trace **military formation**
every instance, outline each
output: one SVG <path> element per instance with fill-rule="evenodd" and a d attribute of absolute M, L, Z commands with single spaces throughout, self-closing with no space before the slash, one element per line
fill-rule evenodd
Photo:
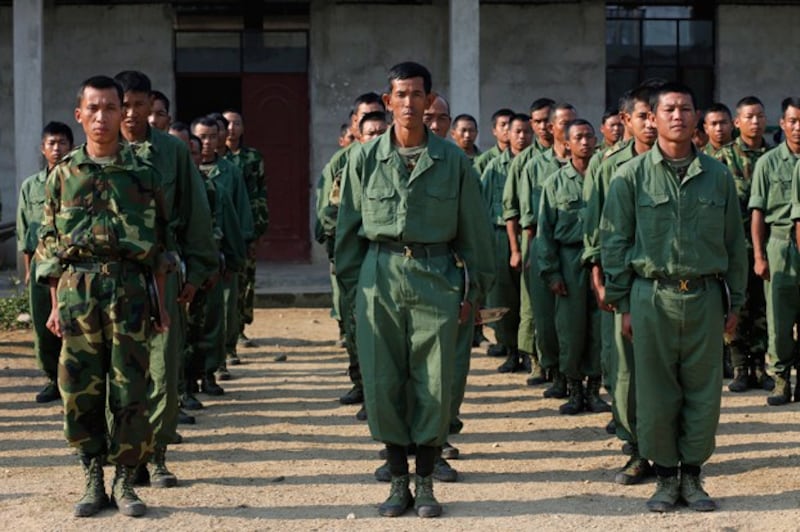
<path fill-rule="evenodd" d="M 391 484 L 389 497 L 379 507 L 380 515 L 394 517 L 413 507 L 420 517 L 440 516 L 442 509 L 433 494 L 433 479 L 451 483 L 459 477 L 448 461 L 460 454 L 448 441 L 464 427 L 459 417 L 472 347 L 483 345 L 483 318 L 490 320 L 496 342 L 487 346 L 487 355 L 503 358 L 499 373 L 525 372 L 527 386 L 545 386 L 543 397 L 564 399 L 559 414 L 612 413 L 605 430 L 621 439 L 625 458 L 613 481 L 627 486 L 655 476 L 656 488 L 646 507 L 664 513 L 682 503 L 699 512 L 718 508 L 701 483 L 702 467 L 714 451 L 724 377 L 730 391 L 768 390 L 767 404 L 776 406 L 800 399 L 790 382 L 790 370 L 797 366 L 798 276 L 796 225 L 800 217 L 800 99 L 785 99 L 774 149 L 765 138 L 766 110 L 754 95 L 740 99 L 734 112 L 719 102 L 701 112 L 688 86 L 654 79 L 630 89 L 601 117 L 599 132 L 572 104 L 536 98 L 526 114 L 502 107 L 491 116 L 494 145 L 482 152 L 475 143 L 479 123 L 466 112 L 453 118 L 446 97 L 433 91 L 429 71 L 415 63 L 401 63 L 390 70 L 388 94 L 364 93 L 354 100 L 350 124 L 342 125 L 340 147 L 320 176 L 317 198 L 318 240 L 327 246 L 335 297 L 332 315 L 340 322 L 340 344 L 349 351 L 352 388 L 339 399 L 344 404 L 364 404 L 356 416 L 367 421 L 372 438 L 385 444 L 375 478 Z M 384 131 L 377 139 L 362 135 L 366 116 L 377 116 Z M 767 373 L 767 353 L 771 353 L 774 375 Z M 410 476 L 408 460 L 413 454 L 417 466 Z M 600 395 L 604 387 L 611 399 L 610 404 Z"/>
<path fill-rule="evenodd" d="M 136 485 L 175 486 L 178 478 L 166 467 L 166 447 L 182 440 L 176 425 L 196 422 L 186 411 L 203 408 L 195 393 L 224 394 L 217 381 L 231 378 L 226 364 L 237 364 L 236 343 L 248 341 L 243 327 L 252 321 L 256 241 L 267 229 L 268 219 L 263 159 L 257 151 L 243 145 L 243 117 L 234 110 L 195 119 L 191 129 L 169 118 L 169 99 L 151 87 L 150 78 L 138 71 L 123 71 L 114 77 L 94 76 L 80 86 L 75 116 L 86 137 L 86 143 L 73 149 L 73 131 L 63 123 L 52 122 L 43 127 L 41 148 L 47 168 L 22 183 L 17 218 L 18 249 L 24 256 L 35 337 L 35 356 L 48 381 L 35 400 L 44 403 L 61 399 L 64 406 L 64 431 L 68 443 L 76 448 L 85 476 L 85 492 L 73 509 L 77 517 L 91 516 L 110 504 L 127 516 L 144 516 L 147 507 L 134 490 Z M 108 463 L 116 468 L 110 496 L 105 491 L 103 467 Z"/>

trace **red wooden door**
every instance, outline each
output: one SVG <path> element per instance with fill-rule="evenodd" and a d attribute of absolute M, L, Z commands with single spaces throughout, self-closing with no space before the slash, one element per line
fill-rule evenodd
<path fill-rule="evenodd" d="M 257 250 L 257 257 L 262 260 L 290 262 L 306 262 L 310 261 L 309 198 L 309 95 L 307 74 L 242 74 L 242 110 L 245 122 L 245 144 L 258 149 L 264 157 L 270 220 L 266 235 L 260 239 Z"/>

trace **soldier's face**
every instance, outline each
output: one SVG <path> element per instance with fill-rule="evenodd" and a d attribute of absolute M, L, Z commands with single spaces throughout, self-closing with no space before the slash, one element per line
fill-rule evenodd
<path fill-rule="evenodd" d="M 197 124 L 193 129 L 193 134 L 201 140 L 201 151 L 202 161 L 209 162 L 214 160 L 219 141 L 218 128 L 201 124 Z"/>
<path fill-rule="evenodd" d="M 601 128 L 601 132 L 604 138 L 608 143 L 613 144 L 617 142 L 621 139 L 624 130 L 622 119 L 619 114 L 608 117 Z"/>
<path fill-rule="evenodd" d="M 379 136 L 385 132 L 387 128 L 387 125 L 385 121 L 375 120 L 364 121 L 361 127 L 360 138 L 360 143 L 365 143 Z"/>
<path fill-rule="evenodd" d="M 753 105 L 745 105 L 739 108 L 734 123 L 739 130 L 742 136 L 749 139 L 757 139 L 763 136 L 766 126 L 766 116 L 763 107 L 757 103 Z"/>
<path fill-rule="evenodd" d="M 655 143 L 657 132 L 649 104 L 640 101 L 636 101 L 632 112 L 625 115 L 626 124 L 635 140 L 646 145 L 651 146 Z"/>
<path fill-rule="evenodd" d="M 394 122 L 399 126 L 405 128 L 419 128 L 423 123 L 423 114 L 426 108 L 430 106 L 434 98 L 433 94 L 425 94 L 423 77 L 391 81 L 391 93 L 383 96 L 384 102 L 388 111 L 392 113 Z"/>
<path fill-rule="evenodd" d="M 202 161 L 202 151 L 201 144 L 194 140 L 190 140 L 189 143 L 191 154 L 192 159 L 195 165 L 199 167 Z"/>
<path fill-rule="evenodd" d="M 566 142 L 566 125 L 571 121 L 575 119 L 576 115 L 574 111 L 570 109 L 559 109 L 555 112 L 550 124 L 552 131 L 553 139 L 560 143 Z"/>
<path fill-rule="evenodd" d="M 532 143 L 533 132 L 529 121 L 517 120 L 513 120 L 507 129 L 509 146 L 514 154 L 518 154 Z"/>
<path fill-rule="evenodd" d="M 424 110 L 423 117 L 423 122 L 438 136 L 442 138 L 446 137 L 451 124 L 451 118 L 446 104 L 443 99 L 437 96 L 433 102 L 428 108 Z"/>
<path fill-rule="evenodd" d="M 99 144 L 117 143 L 119 137 L 120 127 L 122 120 L 122 103 L 115 88 L 99 89 L 91 87 L 86 87 L 83 92 L 79 106 L 75 111 L 75 119 L 82 127 L 88 141 Z"/>
<path fill-rule="evenodd" d="M 243 124 L 242 117 L 238 113 L 232 112 L 229 112 L 222 114 L 228 121 L 227 133 L 230 140 L 235 143 L 238 143 L 243 133 Z"/>
<path fill-rule="evenodd" d="M 71 148 L 71 144 L 65 135 L 59 134 L 47 135 L 43 138 L 41 151 L 48 164 L 48 168 L 53 167 Z"/>
<path fill-rule="evenodd" d="M 704 124 L 704 128 L 711 142 L 716 146 L 721 146 L 729 143 L 732 139 L 733 124 L 729 116 L 723 112 L 710 112 L 705 115 Z"/>
<path fill-rule="evenodd" d="M 549 143 L 553 141 L 553 136 L 548 125 L 548 120 L 550 111 L 550 107 L 531 112 L 531 124 L 533 131 L 537 138 L 542 139 Z"/>
<path fill-rule="evenodd" d="M 509 123 L 510 117 L 506 116 L 501 116 L 497 118 L 497 119 L 493 127 L 492 133 L 500 144 L 507 144 L 509 141 Z"/>
<path fill-rule="evenodd" d="M 148 118 L 151 112 L 151 100 L 149 94 L 144 92 L 139 92 L 129 91 L 124 94 L 123 105 L 123 113 L 122 128 L 133 135 L 140 135 L 145 132 L 148 124 Z"/>
<path fill-rule="evenodd" d="M 349 128 L 344 134 L 339 136 L 338 143 L 340 147 L 344 148 L 348 146 L 357 139 L 355 137 Z"/>
<path fill-rule="evenodd" d="M 568 140 L 571 156 L 575 158 L 588 159 L 593 154 L 596 142 L 596 137 L 592 127 L 587 125 L 574 125 L 569 130 L 569 136 Z"/>
<path fill-rule="evenodd" d="M 167 132 L 171 122 L 171 117 L 167 111 L 164 102 L 159 99 L 153 99 L 151 105 L 151 111 L 148 117 L 148 121 L 151 127 Z"/>
<path fill-rule="evenodd" d="M 188 147 L 190 144 L 190 137 L 189 132 L 185 130 L 179 131 L 173 129 L 169 129 L 169 134 L 178 138 L 182 140 Z"/>
<path fill-rule="evenodd" d="M 800 109 L 789 105 L 780 121 L 780 125 L 786 139 L 795 152 L 797 152 L 797 148 L 800 148 Z"/>
<path fill-rule="evenodd" d="M 463 150 L 473 150 L 478 131 L 476 125 L 469 120 L 459 120 L 451 130 L 451 135 L 457 145 Z"/>
<path fill-rule="evenodd" d="M 366 114 L 373 112 L 383 112 L 384 108 L 379 103 L 376 102 L 372 103 L 363 103 L 359 104 L 351 118 L 351 132 L 355 140 L 361 140 L 360 137 L 359 125 Z"/>
<path fill-rule="evenodd" d="M 227 138 L 227 128 L 224 122 L 220 121 L 217 121 L 218 127 L 217 140 L 217 144 L 218 148 L 222 147 L 225 145 Z"/>
<path fill-rule="evenodd" d="M 691 96 L 687 94 L 669 92 L 660 96 L 653 117 L 659 137 L 667 141 L 677 143 L 690 142 L 697 123 L 697 116 Z"/>

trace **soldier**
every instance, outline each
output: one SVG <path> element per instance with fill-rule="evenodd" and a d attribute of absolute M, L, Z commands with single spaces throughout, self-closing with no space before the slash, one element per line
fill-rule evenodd
<path fill-rule="evenodd" d="M 460 114 L 454 119 L 450 130 L 450 134 L 454 141 L 473 163 L 475 159 L 481 152 L 475 143 L 478 135 L 478 129 L 477 122 L 474 117 L 468 114 Z"/>
<path fill-rule="evenodd" d="M 727 166 L 733 175 L 737 187 L 747 243 L 749 264 L 747 297 L 741 312 L 736 334 L 733 338 L 725 340 L 729 345 L 731 362 L 733 367 L 733 379 L 728 386 L 730 392 L 744 392 L 750 387 L 770 390 L 774 389 L 774 380 L 765 371 L 765 357 L 768 340 L 763 279 L 755 274 L 752 240 L 750 234 L 751 217 L 748 207 L 754 168 L 757 161 L 770 148 L 763 137 L 766 124 L 766 118 L 763 105 L 759 99 L 752 95 L 739 100 L 736 109 L 737 115 L 734 122 L 740 133 L 737 139 L 717 153 L 717 158 Z"/>
<path fill-rule="evenodd" d="M 360 139 L 362 144 L 366 143 L 384 134 L 388 126 L 385 111 L 374 111 L 364 115 L 359 124 Z"/>
<path fill-rule="evenodd" d="M 151 111 L 148 117 L 148 122 L 151 127 L 167 133 L 169 129 L 173 119 L 170 114 L 170 101 L 163 92 L 155 90 L 151 94 Z"/>
<path fill-rule="evenodd" d="M 603 345 L 601 356 L 605 366 L 606 387 L 612 395 L 613 427 L 609 432 L 616 435 L 630 447 L 630 457 L 625 465 L 615 474 L 614 482 L 625 485 L 638 483 L 651 473 L 650 463 L 640 455 L 636 428 L 636 402 L 635 369 L 632 345 L 621 333 L 621 315 L 614 313 L 614 309 L 605 302 L 605 281 L 601 259 L 600 225 L 602 212 L 611 180 L 625 163 L 650 150 L 656 139 L 657 133 L 651 117 L 650 98 L 652 90 L 648 86 L 629 91 L 622 101 L 622 114 L 626 129 L 631 135 L 632 143 L 612 154 L 602 163 L 594 175 L 587 174 L 584 184 L 584 198 L 587 204 L 584 213 L 584 262 L 590 270 L 592 288 L 601 312 L 601 338 Z"/>
<path fill-rule="evenodd" d="M 343 123 L 340 127 L 340 133 L 338 139 L 338 145 L 342 148 L 346 148 L 356 140 L 349 123 Z"/>
<path fill-rule="evenodd" d="M 18 251 L 23 254 L 25 269 L 25 283 L 29 288 L 29 308 L 34 331 L 34 353 L 39 367 L 48 379 L 47 385 L 35 396 L 36 403 L 46 403 L 60 399 L 57 381 L 58 360 L 62 341 L 48 330 L 46 323 L 52 309 L 49 288 L 36 282 L 36 268 L 37 262 L 35 252 L 37 248 L 45 198 L 45 183 L 48 174 L 65 154 L 73 149 L 73 133 L 69 126 L 60 122 L 49 122 L 42 130 L 41 150 L 46 165 L 45 169 L 25 179 L 21 185 L 17 210 L 16 225 L 17 243 Z"/>
<path fill-rule="evenodd" d="M 255 239 L 248 249 L 248 255 L 244 270 L 238 280 L 238 296 L 239 330 L 228 331 L 229 336 L 226 342 L 226 359 L 233 365 L 240 363 L 236 348 L 237 341 L 245 347 L 255 347 L 255 345 L 244 333 L 245 326 L 253 322 L 253 316 L 256 262 L 255 257 L 257 240 L 263 236 L 268 228 L 269 216 L 263 158 L 257 150 L 243 145 L 244 126 L 241 114 L 233 110 L 228 110 L 222 113 L 228 121 L 227 150 L 223 156 L 239 168 L 243 176 L 252 214 Z"/>
<path fill-rule="evenodd" d="M 496 144 L 476 157 L 473 162 L 476 169 L 481 176 L 486 167 L 491 160 L 507 149 L 509 143 L 508 138 L 508 129 L 509 121 L 515 114 L 513 110 L 505 108 L 501 108 L 493 113 L 492 118 L 492 133 L 496 140 Z"/>
<path fill-rule="evenodd" d="M 691 138 L 697 121 L 694 99 L 689 87 L 669 82 L 653 92 L 651 108 L 658 135 L 656 147 L 619 168 L 611 183 L 601 222 L 602 262 L 606 277 L 604 301 L 622 314 L 622 333 L 632 339 L 636 369 L 637 433 L 642 457 L 652 460 L 658 479 L 655 493 L 647 502 L 647 509 L 657 512 L 671 511 L 680 498 L 696 511 L 714 511 L 717 505 L 700 484 L 701 466 L 713 452 L 720 411 L 722 376 L 721 352 L 724 332 L 733 333 L 745 293 L 747 260 L 735 183 L 725 166 L 693 148 Z"/>
<path fill-rule="evenodd" d="M 705 131 L 704 120 L 705 122 L 705 115 L 702 110 L 698 110 L 698 122 L 692 137 L 692 142 L 695 147 L 699 150 L 703 151 L 706 147 L 709 141 L 709 138 Z"/>
<path fill-rule="evenodd" d="M 153 455 L 153 476 L 148 480 L 146 467 L 142 467 L 137 479 L 137 485 L 147 485 L 151 482 L 155 487 L 171 487 L 177 485 L 177 478 L 168 469 L 165 463 L 165 455 L 168 444 L 181 441 L 176 433 L 179 401 L 179 375 L 183 374 L 181 353 L 184 349 L 185 314 L 183 308 L 190 302 L 199 286 L 217 269 L 216 255 L 210 250 L 213 244 L 211 237 L 210 214 L 199 175 L 192 164 L 189 151 L 182 141 L 148 125 L 148 117 L 151 112 L 151 83 L 146 75 L 137 71 L 122 71 L 114 77 L 123 89 L 123 118 L 120 132 L 124 140 L 131 144 L 136 154 L 157 169 L 163 180 L 162 185 L 168 222 L 165 232 L 167 250 L 178 255 L 186 267 L 185 279 L 180 279 L 177 270 L 167 277 L 165 296 L 167 309 L 173 325 L 166 333 L 152 338 L 150 349 L 150 394 L 149 413 L 155 436 L 155 447 Z"/>
<path fill-rule="evenodd" d="M 724 147 L 729 145 L 733 140 L 733 124 L 730 109 L 725 105 L 721 103 L 715 103 L 705 110 L 704 119 L 704 129 L 708 138 L 708 142 L 702 151 L 710 156 L 715 157 Z"/>
<path fill-rule="evenodd" d="M 493 282 L 493 264 L 485 246 L 490 242 L 489 223 L 482 209 L 478 179 L 467 158 L 454 146 L 427 132 L 423 122 L 423 112 L 432 106 L 431 79 L 427 68 L 415 63 L 400 63 L 389 72 L 390 93 L 383 100 L 394 115 L 394 125 L 383 135 L 354 153 L 347 166 L 337 227 L 336 253 L 337 277 L 346 301 L 356 301 L 358 353 L 364 379 L 364 390 L 370 430 L 373 438 L 386 444 L 392 479 L 390 495 L 378 511 L 385 516 L 399 516 L 413 504 L 419 517 L 440 516 L 442 508 L 434 497 L 432 474 L 439 447 L 446 439 L 451 419 L 451 399 L 459 322 L 468 319 L 471 307 Z M 416 443 L 416 492 L 413 500 L 409 488 L 407 446 Z M 463 285 L 468 267 L 469 288 Z"/>
<path fill-rule="evenodd" d="M 172 123 L 169 128 L 168 133 L 176 137 L 181 140 L 190 148 L 189 140 L 191 135 L 188 125 L 183 122 L 177 121 Z"/>
<path fill-rule="evenodd" d="M 553 375 L 553 385 L 543 392 L 545 397 L 562 398 L 567 396 L 566 378 L 559 370 L 559 349 L 554 320 L 555 312 L 555 296 L 541 275 L 537 255 L 537 226 L 542 186 L 547 178 L 569 162 L 569 147 L 566 137 L 566 125 L 576 118 L 576 110 L 571 104 L 562 103 L 552 106 L 547 123 L 553 138 L 553 146 L 543 153 L 531 159 L 522 169 L 519 185 L 520 225 L 527 234 L 530 245 L 527 273 L 527 282 L 530 289 L 535 331 L 537 357 L 531 356 L 532 362 L 531 377 L 538 377 L 536 383 L 544 382 L 543 373 L 548 372 Z M 527 351 L 522 356 L 524 362 Z M 522 342 L 519 349 L 523 351 Z M 508 359 L 506 363 L 514 363 Z"/>
<path fill-rule="evenodd" d="M 435 93 L 435 97 L 432 104 L 425 111 L 423 119 L 426 126 L 437 135 L 442 138 L 446 138 L 451 125 L 451 119 L 449 102 L 441 94 Z"/>
<path fill-rule="evenodd" d="M 509 167 L 503 194 L 503 216 L 506 221 L 507 232 L 511 254 L 510 263 L 511 268 L 522 271 L 530 261 L 529 255 L 531 234 L 521 231 L 519 220 L 520 216 L 519 184 L 523 168 L 532 157 L 549 149 L 553 141 L 552 133 L 548 127 L 550 112 L 555 102 L 548 98 L 541 98 L 534 101 L 530 107 L 531 123 L 535 139 L 532 144 L 513 159 Z M 542 384 L 546 380 L 540 367 L 531 363 L 534 353 L 534 321 L 529 276 L 524 274 L 520 277 L 520 323 L 518 335 L 518 349 L 522 353 L 521 360 L 522 367 L 531 373 L 526 381 L 530 385 Z M 489 356 L 506 356 L 509 368 L 518 369 L 519 359 L 508 360 L 509 353 L 488 350 Z"/>
<path fill-rule="evenodd" d="M 355 334 L 355 324 L 352 318 L 352 309 L 341 309 L 342 301 L 336 277 L 334 254 L 335 233 L 338 215 L 342 175 L 350 153 L 361 143 L 357 142 L 336 152 L 323 170 L 318 182 L 317 189 L 316 215 L 321 228 L 322 241 L 326 246 L 330 263 L 332 290 L 332 316 L 339 323 L 340 339 L 347 349 L 349 361 L 348 374 L 353 385 L 350 390 L 339 398 L 340 404 L 363 404 L 363 388 L 356 349 Z M 385 107 L 381 98 L 377 93 L 370 92 L 359 95 L 354 101 L 351 116 L 351 130 L 356 138 L 360 138 L 359 124 L 366 115 L 375 112 L 385 113 Z M 363 408 L 357 415 L 365 416 L 367 411 Z"/>
<path fill-rule="evenodd" d="M 74 111 L 88 142 L 67 155 L 48 176 L 36 275 L 39 282 L 49 283 L 53 307 L 46 326 L 63 341 L 58 370 L 58 382 L 63 400 L 65 437 L 70 445 L 77 447 L 86 478 L 86 491 L 73 510 L 77 517 L 91 516 L 107 505 L 102 466 L 105 459 L 116 467 L 111 500 L 125 516 L 143 516 L 147 506 L 137 497 L 132 484 L 137 466 L 146 461 L 153 449 L 153 434 L 148 419 L 149 335 L 167 329 L 170 320 L 162 297 L 148 298 L 148 292 L 163 295 L 166 260 L 163 255 L 166 218 L 159 172 L 136 156 L 130 147 L 119 142 L 124 91 L 112 78 L 97 76 L 84 81 L 78 93 L 78 108 Z M 114 421 L 107 432 L 104 412 L 107 403 Z"/>
<path fill-rule="evenodd" d="M 508 141 L 508 148 L 489 162 L 481 178 L 481 185 L 483 197 L 495 230 L 494 235 L 496 267 L 496 281 L 487 296 L 487 306 L 492 307 L 509 307 L 509 312 L 499 321 L 492 325 L 495 332 L 496 348 L 514 354 L 514 360 L 518 355 L 518 333 L 520 321 L 520 270 L 510 267 L 511 253 L 505 221 L 503 217 L 503 192 L 509 168 L 513 160 L 531 144 L 533 135 L 529 117 L 523 114 L 513 114 L 506 127 L 506 134 Z"/>
<path fill-rule="evenodd" d="M 773 392 L 767 399 L 768 405 L 777 406 L 787 404 L 791 399 L 790 370 L 797 362 L 797 343 L 794 337 L 794 329 L 800 318 L 798 311 L 800 303 L 798 263 L 797 250 L 792 243 L 791 182 L 800 150 L 800 98 L 791 97 L 783 100 L 780 125 L 785 137 L 784 142 L 758 159 L 753 172 L 752 186 L 748 206 L 751 211 L 751 233 L 754 255 L 754 273 L 764 279 L 769 350 L 774 358 L 775 382 Z M 795 400 L 800 399 L 800 395 L 795 388 Z"/>
<path fill-rule="evenodd" d="M 602 115 L 600 131 L 603 137 L 603 143 L 597 147 L 597 152 L 604 153 L 613 148 L 623 138 L 624 126 L 623 121 L 619 109 L 609 109 Z"/>

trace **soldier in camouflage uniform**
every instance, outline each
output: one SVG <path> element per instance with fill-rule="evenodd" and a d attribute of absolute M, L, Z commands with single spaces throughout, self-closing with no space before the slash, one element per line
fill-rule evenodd
<path fill-rule="evenodd" d="M 159 173 L 118 141 L 122 111 L 123 91 L 112 78 L 97 76 L 83 82 L 75 115 L 85 132 L 87 143 L 67 155 L 48 176 L 36 281 L 49 284 L 54 305 L 46 326 L 64 341 L 58 367 L 58 381 L 64 405 L 64 428 L 67 441 L 77 447 L 86 476 L 86 492 L 75 508 L 75 516 L 91 516 L 108 503 L 103 482 L 103 457 L 116 466 L 111 502 L 125 515 L 141 516 L 147 509 L 131 487 L 136 468 L 153 452 L 153 434 L 148 419 L 148 381 L 149 360 L 148 337 L 168 326 L 169 320 L 162 297 L 147 297 L 156 286 L 163 295 L 165 273 L 163 228 L 167 224 Z M 114 419 L 108 435 L 104 413 L 107 402 Z"/>
<path fill-rule="evenodd" d="M 766 306 L 763 279 L 755 274 L 752 238 L 749 230 L 751 222 L 750 212 L 747 206 L 756 162 L 769 148 L 764 138 L 766 119 L 763 103 L 752 95 L 739 100 L 736 109 L 737 115 L 734 122 L 740 133 L 734 142 L 724 147 L 716 153 L 715 157 L 726 165 L 733 175 L 736 185 L 742 213 L 747 243 L 749 263 L 748 274 L 748 285 L 745 303 L 742 308 L 736 334 L 731 338 L 726 338 L 733 368 L 733 379 L 727 387 L 733 392 L 742 392 L 751 387 L 773 390 L 775 381 L 765 372 L 765 356 L 767 349 L 767 337 Z"/>
<path fill-rule="evenodd" d="M 46 403 L 60 399 L 57 383 L 58 360 L 62 341 L 46 328 L 46 322 L 52 309 L 49 288 L 36 282 L 36 259 L 35 253 L 39 239 L 38 232 L 42 222 L 45 197 L 45 184 L 48 173 L 64 155 L 73 148 L 73 135 L 69 126 L 60 122 L 50 122 L 43 128 L 41 150 L 45 160 L 46 168 L 26 179 L 21 186 L 17 211 L 16 228 L 18 251 L 23 254 L 25 266 L 25 283 L 29 288 L 29 301 L 31 320 L 34 330 L 34 352 L 38 365 L 48 378 L 48 383 L 36 396 L 36 403 Z"/>
<path fill-rule="evenodd" d="M 252 214 L 255 240 L 248 249 L 247 261 L 243 272 L 239 276 L 239 309 L 240 321 L 238 335 L 239 342 L 246 347 L 255 346 L 246 336 L 244 332 L 245 326 L 253 322 L 254 293 L 256 264 L 255 253 L 256 241 L 266 233 L 269 221 L 269 215 L 263 157 L 258 151 L 242 144 L 244 129 L 242 116 L 238 111 L 228 110 L 222 114 L 228 121 L 228 133 L 226 144 L 225 158 L 236 165 L 240 170 L 244 179 Z M 239 360 L 235 348 L 226 353 L 230 364 L 238 364 Z"/>

